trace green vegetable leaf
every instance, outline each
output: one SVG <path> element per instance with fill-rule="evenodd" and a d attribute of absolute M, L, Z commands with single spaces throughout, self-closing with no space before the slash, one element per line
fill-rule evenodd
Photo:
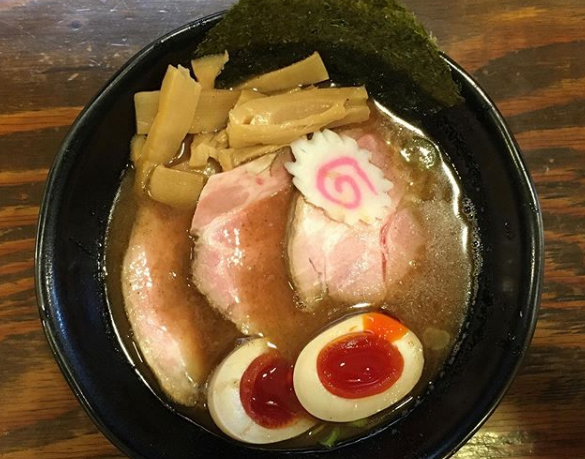
<path fill-rule="evenodd" d="M 331 430 L 326 437 L 323 438 L 319 443 L 324 446 L 329 448 L 333 447 L 336 443 L 338 439 L 340 433 L 340 429 L 337 425 L 331 429 Z"/>
<path fill-rule="evenodd" d="M 359 428 L 364 427 L 370 422 L 370 418 L 364 418 L 349 423 L 348 425 L 355 428 Z"/>

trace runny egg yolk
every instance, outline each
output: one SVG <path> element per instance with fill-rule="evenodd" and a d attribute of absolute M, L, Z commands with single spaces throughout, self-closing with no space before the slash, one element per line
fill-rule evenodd
<path fill-rule="evenodd" d="M 348 399 L 355 399 L 379 394 L 390 388 L 401 376 L 404 365 L 404 359 L 398 350 L 391 342 L 376 334 L 368 331 L 344 336 L 334 341 L 321 350 L 317 360 L 317 370 L 319 378 L 324 387 L 332 394 Z"/>
<path fill-rule="evenodd" d="M 369 331 L 381 337 L 390 342 L 396 341 L 401 338 L 407 333 L 408 329 L 395 319 L 384 314 L 378 313 L 367 313 L 362 316 L 364 330 Z"/>
<path fill-rule="evenodd" d="M 342 336 L 329 344 L 321 350 L 317 359 L 317 370 L 320 381 L 329 392 L 340 397 L 351 399 L 355 399 L 379 394 L 390 388 L 401 377 L 404 366 L 404 359 L 392 342 L 404 336 L 408 330 L 398 321 L 386 315 L 378 313 L 369 313 L 362 316 L 363 331 L 349 334 Z"/>
<path fill-rule="evenodd" d="M 275 351 L 259 355 L 248 367 L 242 377 L 240 384 L 240 398 L 245 411 L 253 421 L 265 428 L 282 428 L 294 422 L 298 414 L 302 409 L 293 389 L 293 366 Z"/>

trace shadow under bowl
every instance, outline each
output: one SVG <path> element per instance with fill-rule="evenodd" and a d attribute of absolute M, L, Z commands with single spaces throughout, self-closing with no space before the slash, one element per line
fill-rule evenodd
<path fill-rule="evenodd" d="M 112 78 L 76 120 L 58 153 L 49 176 L 40 215 L 36 252 L 36 282 L 41 321 L 57 362 L 79 400 L 102 432 L 128 456 L 145 459 L 226 457 L 257 458 L 286 457 L 283 451 L 252 448 L 221 438 L 168 409 L 143 382 L 125 356 L 112 324 L 105 287 L 104 244 L 110 215 L 122 176 L 129 163 L 129 142 L 134 133 L 133 93 L 158 88 L 168 64 L 185 63 L 208 29 L 219 20 L 220 14 L 191 23 L 157 40 L 134 57 Z M 311 458 L 331 457 L 352 458 L 446 458 L 458 449 L 482 424 L 498 404 L 514 376 L 531 339 L 535 327 L 543 273 L 543 231 L 538 199 L 515 141 L 497 109 L 476 83 L 449 58 L 444 57 L 461 89 L 466 103 L 424 118 L 422 127 L 442 147 L 460 178 L 465 196 L 474 203 L 480 236 L 483 265 L 478 278 L 478 289 L 457 348 L 430 392 L 406 416 L 366 437 L 330 451 L 315 449 Z"/>

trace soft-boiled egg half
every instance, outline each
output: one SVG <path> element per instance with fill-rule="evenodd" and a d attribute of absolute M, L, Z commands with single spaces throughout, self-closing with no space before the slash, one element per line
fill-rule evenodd
<path fill-rule="evenodd" d="M 315 425 L 315 419 L 309 416 L 299 403 L 294 391 L 292 381 L 293 367 L 291 363 L 285 360 L 277 350 L 270 346 L 267 339 L 259 338 L 245 342 L 226 357 L 213 373 L 208 389 L 208 407 L 213 420 L 222 431 L 234 439 L 254 444 L 264 444 L 282 441 L 299 435 Z"/>
<path fill-rule="evenodd" d="M 367 417 L 387 408 L 400 400 L 410 392 L 419 380 L 424 366 L 424 360 L 422 344 L 415 334 L 398 321 L 382 313 L 366 313 L 350 317 L 325 330 L 305 346 L 298 357 L 294 371 L 294 388 L 301 405 L 312 415 L 323 420 L 335 422 L 349 422 Z"/>

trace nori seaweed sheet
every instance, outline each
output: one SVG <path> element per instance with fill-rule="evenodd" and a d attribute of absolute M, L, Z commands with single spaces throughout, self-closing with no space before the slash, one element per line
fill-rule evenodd
<path fill-rule="evenodd" d="M 240 0 L 208 34 L 195 53 L 195 58 L 228 50 L 231 59 L 217 81 L 220 87 L 229 87 L 253 76 L 285 66 L 308 56 L 316 50 L 320 53 L 334 82 L 344 85 L 358 85 L 365 84 L 371 96 L 407 120 L 418 124 L 424 116 L 455 105 L 462 101 L 458 88 L 451 76 L 449 68 L 442 59 L 435 44 L 413 13 L 395 0 Z"/>

